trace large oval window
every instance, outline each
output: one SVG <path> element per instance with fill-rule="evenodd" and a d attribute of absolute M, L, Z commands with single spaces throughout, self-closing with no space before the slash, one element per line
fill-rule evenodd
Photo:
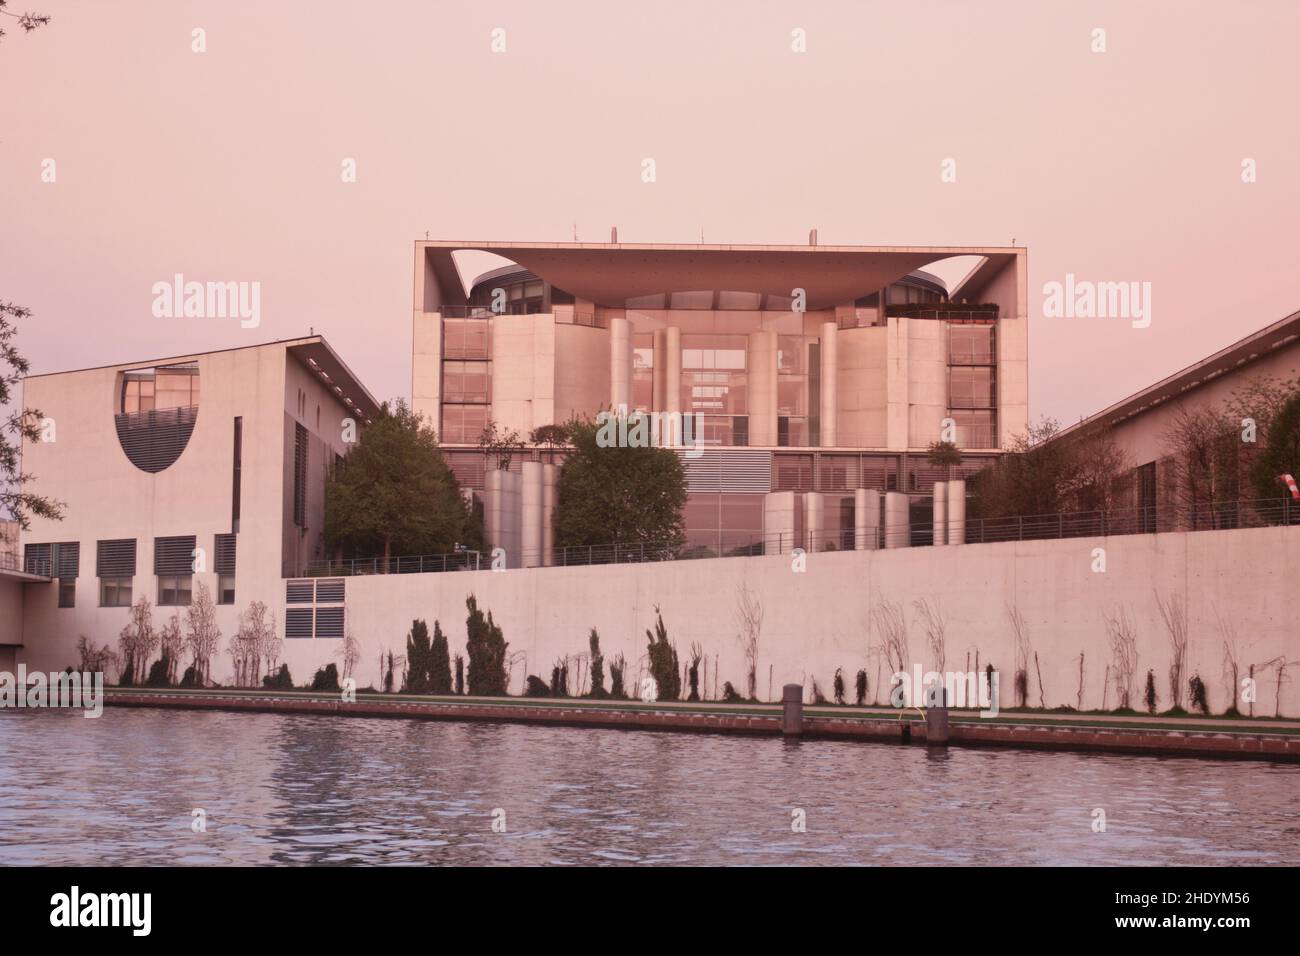
<path fill-rule="evenodd" d="M 185 449 L 195 426 L 199 401 L 199 374 L 197 362 L 128 371 L 122 374 L 115 418 L 116 430 L 122 449 L 133 464 L 145 472 L 159 473 L 176 462 Z"/>

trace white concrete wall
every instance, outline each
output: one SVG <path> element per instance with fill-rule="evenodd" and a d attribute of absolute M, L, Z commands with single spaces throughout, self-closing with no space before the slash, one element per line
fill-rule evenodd
<path fill-rule="evenodd" d="M 607 659 L 620 651 L 627 656 L 629 687 L 640 671 L 657 604 L 680 654 L 697 640 L 710 658 L 709 694 L 717 659 L 721 680 L 743 687 L 744 663 L 735 635 L 735 596 L 742 585 L 758 593 L 766 611 L 758 665 L 760 697 L 778 700 L 782 683 L 816 681 L 828 695 L 834 671 L 842 666 L 849 688 L 858 669 L 866 667 L 873 695 L 883 700 L 889 675 L 875 648 L 880 638 L 870 608 L 881 599 L 902 603 L 910 626 L 910 660 L 934 667 L 913 602 L 927 599 L 947 617 L 946 669 L 961 671 L 991 662 L 1003 673 L 1004 704 L 1013 704 L 1014 643 L 1006 609 L 1013 604 L 1024 615 L 1042 673 L 1046 706 L 1075 705 L 1080 653 L 1084 654 L 1084 708 L 1101 707 L 1103 675 L 1111 658 L 1102 614 L 1123 606 L 1136 624 L 1139 658 L 1132 693 L 1140 697 L 1148 667 L 1155 671 L 1161 710 L 1169 706 L 1169 642 L 1156 607 L 1155 594 L 1185 602 L 1190 626 L 1189 659 L 1184 681 L 1197 672 L 1208 685 L 1211 708 L 1221 712 L 1228 702 L 1216 613 L 1235 623 L 1244 665 L 1281 656 L 1300 660 L 1300 636 L 1294 626 L 1292 583 L 1300 577 L 1300 529 L 1291 528 L 849 552 L 809 554 L 803 574 L 791 571 L 791 555 L 652 564 L 368 577 L 347 580 L 349 619 L 364 648 L 358 676 L 362 685 L 378 681 L 378 654 L 386 647 L 400 653 L 412 617 L 439 618 L 455 653 L 465 653 L 465 597 L 472 591 L 502 627 L 511 652 L 525 652 L 528 671 L 547 678 L 555 658 L 585 654 L 587 630 L 597 627 Z M 291 642 L 290 666 L 299 682 L 332 658 L 336 641 Z M 1276 672 L 1260 676 L 1258 714 L 1274 713 Z M 1283 714 L 1300 715 L 1300 681 L 1283 684 Z M 512 672 L 511 692 L 520 693 L 525 675 L 522 661 Z M 1096 547 L 1106 548 L 1107 571 L 1092 571 Z M 1039 683 L 1030 656 L 1030 703 L 1037 704 Z M 1117 694 L 1112 683 L 1105 702 L 1114 708 Z"/>
<path fill-rule="evenodd" d="M 501 429 L 517 431 L 524 439 L 534 428 L 555 421 L 556 325 L 552 314 L 498 315 L 491 319 L 492 352 L 491 415 Z"/>
<path fill-rule="evenodd" d="M 1132 690 L 1139 699 L 1148 669 L 1154 669 L 1162 710 L 1169 706 L 1169 642 L 1157 610 L 1155 594 L 1184 603 L 1191 628 L 1185 679 L 1200 673 L 1216 713 L 1228 705 L 1219 617 L 1235 625 L 1244 677 L 1248 665 L 1278 658 L 1300 660 L 1300 636 L 1294 626 L 1294 582 L 1300 575 L 1300 529 L 1275 528 L 806 555 L 806 572 L 795 573 L 790 555 L 652 564 L 356 577 L 346 580 L 349 625 L 362 644 L 359 684 L 379 684 L 379 655 L 388 648 L 401 655 L 411 618 L 439 619 L 455 653 L 465 654 L 465 597 L 472 592 L 503 628 L 511 653 L 523 652 L 511 674 L 511 692 L 520 693 L 526 672 L 548 677 L 555 659 L 585 654 L 588 629 L 597 627 L 607 659 L 620 652 L 627 656 L 629 688 L 644 669 L 645 630 L 653 625 L 657 604 L 680 654 L 697 640 L 707 653 L 710 697 L 716 677 L 743 688 L 744 662 L 735 634 L 735 597 L 742 586 L 759 595 L 766 612 L 759 653 L 759 696 L 778 700 L 783 682 L 800 682 L 810 689 L 813 677 L 828 695 L 835 669 L 843 667 L 849 688 L 859 667 L 867 669 L 872 699 L 885 700 L 889 676 L 870 609 L 880 601 L 899 602 L 909 623 L 909 661 L 935 667 L 914 603 L 925 600 L 938 608 L 946 620 L 946 669 L 963 671 L 992 662 L 1003 676 L 1003 705 L 1013 704 L 1014 641 L 1007 611 L 1013 605 L 1024 616 L 1039 668 L 1029 659 L 1030 704 L 1038 704 L 1040 667 L 1046 706 L 1075 705 L 1082 653 L 1085 710 L 1103 706 L 1103 677 L 1111 657 L 1102 615 L 1123 607 L 1137 626 L 1138 663 Z M 337 657 L 339 640 L 286 641 L 285 659 L 299 683 Z M 19 658 L 45 670 L 70 664 L 75 635 L 55 639 L 45 630 L 30 633 Z M 1260 674 L 1257 715 L 1273 715 L 1276 699 L 1276 669 Z M 1300 716 L 1300 682 L 1291 679 L 1282 685 L 1282 713 Z M 231 669 L 224 645 L 212 668 L 217 679 L 229 679 Z M 120 623 L 106 621 L 95 639 L 112 640 Z M 1106 549 L 1106 571 L 1094 572 L 1094 548 Z M 283 581 L 268 582 L 281 595 L 279 620 L 283 620 Z M 1104 698 L 1108 708 L 1117 705 L 1113 682 Z"/>
<path fill-rule="evenodd" d="M 114 428 L 118 373 L 144 363 L 29 378 L 24 383 L 24 403 L 56 421 L 55 442 L 24 445 L 24 470 L 36 476 L 32 490 L 67 503 L 62 522 L 34 518 L 23 542 L 80 542 L 80 566 L 74 608 L 57 608 L 57 583 L 24 586 L 24 652 L 64 667 L 77 662 L 75 647 L 79 634 L 113 645 L 128 618 L 129 608 L 100 608 L 95 548 L 99 539 L 134 538 L 138 542 L 134 596 L 157 600 L 157 579 L 153 573 L 154 537 L 195 534 L 197 546 L 207 549 L 209 573 L 194 575 L 215 594 L 217 581 L 213 566 L 214 535 L 230 532 L 234 417 L 243 418 L 241 526 L 237 541 L 236 605 L 217 607 L 218 624 L 228 637 L 236 628 L 238 613 L 254 600 L 264 601 L 284 626 L 284 561 L 297 557 L 286 553 L 286 523 L 292 523 L 291 505 L 292 421 L 300 419 L 313 435 L 307 533 L 303 538 L 303 556 L 312 556 L 323 519 L 322 487 L 326 456 L 344 450 L 340 422 L 346 410 L 319 381 L 277 344 L 193 356 L 200 369 L 200 402 L 194 432 L 178 461 L 154 475 L 136 468 L 123 453 Z M 185 608 L 157 609 L 154 621 L 160 623 Z M 219 674 L 230 666 L 224 645 L 213 671 Z M 306 411 L 300 417 L 296 403 L 299 387 L 307 394 Z M 321 407 L 320 433 L 316 433 L 316 405 Z"/>

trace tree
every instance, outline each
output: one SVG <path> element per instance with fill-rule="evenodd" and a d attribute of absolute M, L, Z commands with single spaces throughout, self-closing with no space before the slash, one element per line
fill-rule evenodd
<path fill-rule="evenodd" d="M 27 33 L 49 23 L 51 19 L 48 15 L 27 12 L 17 14 L 2 8 L 7 7 L 7 0 L 0 0 L 0 14 L 15 19 L 20 27 Z M 4 30 L 0 28 L 0 38 L 5 35 Z"/>
<path fill-rule="evenodd" d="M 953 468 L 961 465 L 961 452 L 955 443 L 947 441 L 937 441 L 929 444 L 927 457 L 930 464 L 936 467 L 944 469 L 945 479 L 951 478 Z"/>
<path fill-rule="evenodd" d="M 470 593 L 466 603 L 468 611 L 467 624 L 468 683 L 470 695 L 483 696 L 505 696 L 507 692 L 506 650 L 509 645 L 504 640 L 501 628 L 494 623 L 490 612 L 485 616 L 478 606 L 474 595 Z"/>
<path fill-rule="evenodd" d="M 328 549 L 361 557 L 430 554 L 450 553 L 458 543 L 480 549 L 483 533 L 440 451 L 434 431 L 420 414 L 412 412 L 400 398 L 393 408 L 386 404 L 326 481 L 325 538 Z"/>
<path fill-rule="evenodd" d="M 1116 444 L 1108 428 L 1096 425 L 1063 437 L 1057 421 L 1045 417 L 1014 439 L 1006 455 L 982 469 L 969 479 L 973 493 L 970 518 L 987 518 L 1057 514 L 1075 511 L 1109 511 L 1118 506 L 1130 481 L 1131 465 L 1127 453 Z"/>
<path fill-rule="evenodd" d="M 529 436 L 530 443 L 534 445 L 543 445 L 553 448 L 562 447 L 568 444 L 569 438 L 567 426 L 560 424 L 546 424 L 533 429 Z"/>
<path fill-rule="evenodd" d="M 235 670 L 235 683 L 239 686 L 256 687 L 263 677 L 262 668 L 263 659 L 267 662 L 266 674 L 272 673 L 280 652 L 273 612 L 268 616 L 268 609 L 264 602 L 252 601 L 241 615 L 236 634 L 230 640 L 228 650 L 231 655 Z"/>
<path fill-rule="evenodd" d="M 573 451 L 562 464 L 557 481 L 557 500 L 553 519 L 556 547 L 577 547 L 610 544 L 659 544 L 675 550 L 685 542 L 683 511 L 687 496 L 685 468 L 675 451 L 646 444 L 635 447 L 603 445 L 598 439 L 599 429 L 593 422 L 574 419 L 567 426 Z"/>
<path fill-rule="evenodd" d="M 524 444 L 516 430 L 504 430 L 493 420 L 488 420 L 478 438 L 479 447 L 484 453 L 485 461 L 495 460 L 495 468 L 499 470 L 508 470 L 513 456 L 523 450 Z"/>
<path fill-rule="evenodd" d="M 430 682 L 430 693 L 445 695 L 450 694 L 452 690 L 451 660 L 447 638 L 441 630 L 439 622 L 435 620 L 434 631 L 431 643 L 428 666 Z"/>
<path fill-rule="evenodd" d="M 160 631 L 161 662 L 165 662 L 164 674 L 166 685 L 175 685 L 177 678 L 177 671 L 180 658 L 184 648 L 184 638 L 180 616 L 178 612 L 172 615 Z"/>
<path fill-rule="evenodd" d="M 119 682 L 122 686 L 131 686 L 142 682 L 148 672 L 148 662 L 160 639 L 154 628 L 152 617 L 152 606 L 148 599 L 142 595 L 131 607 L 128 622 L 119 633 L 119 646 L 121 650 L 122 667 Z"/>
<path fill-rule="evenodd" d="M 411 628 L 406 638 L 408 669 L 406 685 L 402 689 L 405 693 L 426 694 L 431 690 L 430 660 L 431 656 L 430 635 L 425 621 L 417 619 L 412 622 Z"/>
<path fill-rule="evenodd" d="M 649 667 L 656 684 L 657 700 L 677 700 L 680 695 L 680 672 L 675 648 L 669 643 L 661 612 L 656 605 L 657 622 L 654 631 L 647 629 Z"/>
<path fill-rule="evenodd" d="M 1289 492 L 1279 479 L 1282 474 L 1289 474 L 1300 479 L 1300 391 L 1296 391 L 1279 409 L 1268 430 L 1266 442 L 1251 466 L 1250 476 L 1257 498 L 1274 498 Z"/>
<path fill-rule="evenodd" d="M 65 503 L 27 491 L 24 487 L 37 477 L 21 471 L 21 445 L 23 441 L 37 442 L 43 438 L 42 414 L 39 410 L 19 409 L 11 412 L 0 424 L 0 514 L 7 512 L 23 530 L 29 529 L 31 517 L 62 520 Z M 27 308 L 0 300 L 0 409 L 8 408 L 13 400 L 13 392 L 29 370 L 30 364 L 17 350 L 13 342 L 17 330 L 15 322 L 28 318 L 31 313 Z"/>
<path fill-rule="evenodd" d="M 596 628 L 591 628 L 589 638 L 591 690 L 590 697 L 601 699 L 607 696 L 604 686 L 604 658 L 600 648 L 598 632 Z"/>
<path fill-rule="evenodd" d="M 735 612 L 735 618 L 738 630 L 738 638 L 746 664 L 747 695 L 749 700 L 757 700 L 757 658 L 764 617 L 764 608 L 758 595 L 742 582 L 737 589 L 737 600 Z"/>
<path fill-rule="evenodd" d="M 210 681 L 210 662 L 217 649 L 222 634 L 216 622 L 216 611 L 209 588 L 201 580 L 195 587 L 192 602 L 186 613 L 186 646 L 192 656 L 195 682 L 199 687 L 206 686 Z"/>

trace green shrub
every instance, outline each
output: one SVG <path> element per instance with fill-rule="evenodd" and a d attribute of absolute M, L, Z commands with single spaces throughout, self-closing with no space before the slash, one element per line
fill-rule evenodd
<path fill-rule="evenodd" d="M 680 675 L 678 658 L 675 649 L 668 641 L 662 615 L 656 607 L 657 619 L 655 631 L 647 629 L 648 651 L 651 675 L 656 682 L 657 700 L 677 700 L 680 695 Z"/>
<path fill-rule="evenodd" d="M 164 656 L 151 666 L 150 670 L 145 682 L 145 686 L 150 687 L 166 687 L 171 685 L 168 676 L 170 663 L 168 657 Z"/>
<path fill-rule="evenodd" d="M 864 706 L 866 702 L 866 698 L 868 690 L 868 679 L 866 670 L 862 669 L 857 672 L 855 683 L 855 698 L 857 706 Z"/>
<path fill-rule="evenodd" d="M 331 662 L 318 670 L 315 674 L 310 689 L 314 691 L 337 692 L 341 690 L 339 683 L 337 665 Z"/>
<path fill-rule="evenodd" d="M 599 636 L 596 628 L 591 628 L 589 636 L 590 664 L 591 689 L 590 694 L 591 698 L 601 699 L 607 696 L 604 686 L 604 661 L 599 644 Z"/>
<path fill-rule="evenodd" d="M 628 699 L 624 684 L 624 677 L 626 666 L 624 655 L 620 653 L 611 659 L 611 685 L 610 698 L 622 700 Z"/>
<path fill-rule="evenodd" d="M 430 648 L 429 665 L 430 693 L 444 695 L 450 694 L 452 690 L 452 679 L 450 653 L 447 638 L 440 628 L 440 624 L 436 619 Z"/>
<path fill-rule="evenodd" d="M 506 652 L 508 645 L 504 640 L 501 628 L 494 623 L 490 612 L 485 616 L 478 607 L 475 596 L 471 593 L 465 602 L 469 613 L 467 619 L 467 650 L 469 661 L 468 673 L 469 693 L 476 696 L 505 696 L 507 692 L 508 676 L 506 665 Z"/>
<path fill-rule="evenodd" d="M 264 688 L 279 690 L 293 690 L 294 686 L 288 665 L 282 663 L 275 675 L 270 675 L 264 676 L 262 682 Z"/>
<path fill-rule="evenodd" d="M 550 696 L 550 689 L 544 681 L 533 675 L 528 675 L 526 681 L 525 696 L 530 697 L 546 697 Z"/>
<path fill-rule="evenodd" d="M 1154 671 L 1149 669 L 1146 681 L 1146 686 L 1144 697 L 1148 712 L 1151 714 L 1156 714 L 1157 699 L 1157 695 Z"/>
<path fill-rule="evenodd" d="M 729 681 L 724 683 L 722 698 L 723 702 L 732 703 L 742 702 L 744 700 Z"/>

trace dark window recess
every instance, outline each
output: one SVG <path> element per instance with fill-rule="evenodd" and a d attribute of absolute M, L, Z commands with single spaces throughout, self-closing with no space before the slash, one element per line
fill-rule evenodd
<path fill-rule="evenodd" d="M 75 579 L 60 579 L 58 587 L 58 608 L 70 608 L 75 607 L 76 582 Z"/>
<path fill-rule="evenodd" d="M 234 417 L 234 433 L 232 491 L 232 532 L 239 532 L 241 503 L 242 461 L 242 417 Z"/>
<path fill-rule="evenodd" d="M 345 598 L 345 583 L 343 579 L 322 579 L 316 582 L 316 603 L 342 603 Z"/>
<path fill-rule="evenodd" d="M 307 431 L 302 425 L 295 423 L 293 521 L 300 528 L 306 527 L 305 520 L 308 454 Z"/>
<path fill-rule="evenodd" d="M 63 580 L 75 580 L 79 575 L 79 566 L 80 544 L 76 542 L 54 544 L 53 557 L 53 576 Z"/>
<path fill-rule="evenodd" d="M 52 544 L 26 544 L 24 551 L 24 573 L 48 577 L 52 576 Z"/>
<path fill-rule="evenodd" d="M 748 416 L 734 416 L 732 420 L 733 434 L 733 445 L 738 446 L 746 446 L 749 444 L 748 435 Z M 702 436 L 692 436 L 697 442 L 702 439 Z"/>
<path fill-rule="evenodd" d="M 316 638 L 342 638 L 344 634 L 344 608 L 338 607 L 322 608 L 318 607 L 315 611 Z"/>
<path fill-rule="evenodd" d="M 1142 533 L 1154 533 L 1157 528 L 1157 485 L 1156 462 L 1149 462 L 1138 467 L 1138 495 L 1139 517 Z"/>
<path fill-rule="evenodd" d="M 190 575 L 193 573 L 194 554 L 196 547 L 196 537 L 191 536 L 160 537 L 155 539 L 154 564 L 154 574 L 161 576 Z"/>
<path fill-rule="evenodd" d="M 286 582 L 286 604 L 309 604 L 313 603 L 314 582 L 310 580 L 291 580 Z"/>
<path fill-rule="evenodd" d="M 120 444 L 128 458 L 135 466 L 148 473 L 160 472 L 176 462 L 187 445 L 195 425 L 198 406 L 189 406 L 115 415 L 116 429 Z"/>
<path fill-rule="evenodd" d="M 286 610 L 285 621 L 285 635 L 287 639 L 303 638 L 310 639 L 313 635 L 313 610 L 309 608 L 291 608 Z"/>
<path fill-rule="evenodd" d="M 213 569 L 217 574 L 222 575 L 228 574 L 233 575 L 236 571 L 237 537 L 233 534 L 220 534 L 215 536 L 215 553 L 214 557 L 215 565 Z"/>
<path fill-rule="evenodd" d="M 126 578 L 133 577 L 136 572 L 136 539 L 116 539 L 97 542 L 97 577 Z"/>
<path fill-rule="evenodd" d="M 778 426 L 778 430 L 777 443 L 779 447 L 788 447 L 790 444 L 790 421 L 789 417 L 783 416 L 779 416 L 777 420 Z"/>

